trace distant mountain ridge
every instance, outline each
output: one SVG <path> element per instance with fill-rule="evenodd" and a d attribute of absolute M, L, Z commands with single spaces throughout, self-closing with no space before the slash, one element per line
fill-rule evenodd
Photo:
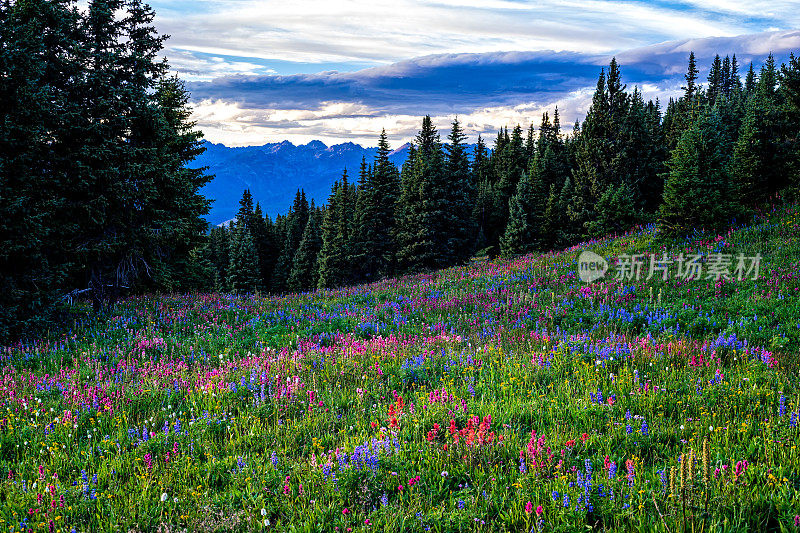
<path fill-rule="evenodd" d="M 364 147 L 350 142 L 328 146 L 316 140 L 303 145 L 295 145 L 288 141 L 266 144 L 261 146 L 231 147 L 209 142 L 203 143 L 206 150 L 192 165 L 208 166 L 207 172 L 214 175 L 213 180 L 201 189 L 201 193 L 213 201 L 207 220 L 212 224 L 216 225 L 234 218 L 243 189 L 248 188 L 265 213 L 273 217 L 280 213 L 286 213 L 298 188 L 304 189 L 309 200 L 314 199 L 317 204 L 326 203 L 333 181 L 340 179 L 346 167 L 350 181 L 357 182 L 362 157 L 370 164 L 377 153 L 377 147 Z M 405 144 L 390 152 L 390 160 L 400 167 L 407 158 L 409 145 Z"/>

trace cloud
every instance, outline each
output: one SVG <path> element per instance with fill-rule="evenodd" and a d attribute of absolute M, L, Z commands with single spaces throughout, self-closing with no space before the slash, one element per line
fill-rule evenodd
<path fill-rule="evenodd" d="M 302 63 L 361 63 L 384 64 L 434 53 L 494 52 L 500 50 L 547 50 L 602 53 L 699 35 L 731 36 L 774 28 L 785 29 L 800 26 L 800 16 L 789 1 L 742 3 L 733 0 L 691 1 L 581 0 L 349 0 L 273 2 L 260 0 L 214 1 L 156 0 L 151 3 L 158 14 L 156 23 L 160 31 L 173 37 L 167 44 L 168 57 L 177 49 L 217 55 L 281 60 Z"/>
<path fill-rule="evenodd" d="M 286 76 L 236 74 L 188 84 L 195 107 L 195 118 L 208 139 L 230 145 L 260 144 L 286 139 L 300 144 L 317 138 L 329 144 L 346 141 L 372 144 L 384 127 L 393 141 L 400 144 L 412 138 L 418 129 L 421 115 L 430 114 L 444 133 L 454 116 L 458 116 L 472 140 L 479 134 L 488 135 L 505 125 L 538 123 L 541 112 L 559 107 L 563 125 L 567 128 L 586 114 L 599 71 L 609 63 L 611 55 L 573 52 L 536 51 L 432 55 L 352 72 L 326 72 Z M 700 82 L 704 81 L 714 54 L 736 54 L 742 76 L 750 60 L 759 66 L 772 51 L 779 61 L 800 48 L 800 30 L 738 36 L 680 40 L 619 52 L 616 56 L 629 89 L 638 86 L 647 99 L 660 98 L 663 103 L 680 92 L 689 51 L 695 52 L 700 70 Z"/>
<path fill-rule="evenodd" d="M 249 108 L 280 109 L 317 109 L 332 102 L 345 102 L 366 106 L 374 113 L 387 114 L 464 113 L 481 106 L 515 105 L 526 100 L 551 101 L 563 94 L 592 84 L 600 70 L 601 59 L 569 52 L 513 52 L 480 54 L 452 54 L 426 57 L 350 73 L 328 72 L 287 76 L 264 75 L 260 76 L 231 75 L 204 82 L 190 83 L 188 87 L 196 100 L 225 99 Z"/>

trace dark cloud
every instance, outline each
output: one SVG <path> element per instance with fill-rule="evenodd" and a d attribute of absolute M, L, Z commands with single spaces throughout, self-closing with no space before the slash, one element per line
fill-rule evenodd
<path fill-rule="evenodd" d="M 481 108 L 535 103 L 545 105 L 563 98 L 573 91 L 593 86 L 601 67 L 608 64 L 610 56 L 569 52 L 538 51 L 534 52 L 497 52 L 477 54 L 451 54 L 428 56 L 353 72 L 322 72 L 314 74 L 245 76 L 235 75 L 220 77 L 208 82 L 195 82 L 188 84 L 194 100 L 218 99 L 239 103 L 244 109 L 319 109 L 323 103 L 345 102 L 364 105 L 376 114 L 418 115 L 425 113 L 436 115 L 468 113 Z M 715 53 L 736 54 L 742 66 L 752 60 L 760 64 L 771 50 L 780 58 L 787 56 L 789 51 L 800 48 L 800 30 L 733 37 L 686 40 L 655 45 L 619 53 L 617 57 L 622 67 L 624 80 L 629 86 L 647 84 L 658 87 L 679 85 L 689 52 L 694 49 L 702 73 Z"/>

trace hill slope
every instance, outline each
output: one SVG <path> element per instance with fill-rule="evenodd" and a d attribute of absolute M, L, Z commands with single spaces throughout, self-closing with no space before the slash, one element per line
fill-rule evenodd
<path fill-rule="evenodd" d="M 695 531 L 793 530 L 800 526 L 800 393 L 797 356 L 800 337 L 800 211 L 794 206 L 767 213 L 723 234 L 666 240 L 653 225 L 549 254 L 472 265 L 346 289 L 285 296 L 233 295 L 154 295 L 123 300 L 106 320 L 88 319 L 63 336 L 3 349 L 6 379 L 0 388 L 3 519 L 17 524 L 22 514 L 45 525 L 44 508 L 52 498 L 62 526 L 95 531 L 124 529 L 301 529 L 451 531 L 574 531 L 591 526 L 619 531 Z M 578 256 L 588 249 L 608 260 L 649 253 L 677 260 L 681 253 L 705 255 L 701 279 L 633 279 L 606 278 L 588 285 L 578 280 Z M 731 260 L 733 274 L 737 255 L 761 257 L 759 279 L 721 280 L 706 277 L 714 260 Z M 43 500 L 33 481 L 53 486 Z"/>

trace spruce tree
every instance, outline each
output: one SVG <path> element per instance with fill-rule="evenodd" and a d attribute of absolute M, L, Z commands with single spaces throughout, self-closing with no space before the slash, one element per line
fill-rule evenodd
<path fill-rule="evenodd" d="M 251 235 L 245 224 L 237 223 L 233 229 L 230 240 L 231 246 L 230 256 L 231 260 L 229 267 L 227 284 L 229 289 L 235 293 L 249 293 L 257 290 L 261 280 L 257 252 Z"/>
<path fill-rule="evenodd" d="M 440 268 L 446 265 L 452 252 L 448 247 L 448 232 L 451 227 L 449 207 L 449 190 L 444 165 L 444 157 L 439 136 L 430 117 L 426 116 L 423 120 L 422 127 L 416 138 L 416 148 L 413 161 L 408 167 L 410 175 L 404 177 L 401 203 L 402 219 L 398 234 L 400 241 L 398 256 L 404 270 L 408 272 Z"/>
<path fill-rule="evenodd" d="M 83 124 L 81 94 L 85 59 L 82 34 L 79 30 L 80 14 L 69 1 L 32 0 L 27 2 L 3 3 L 0 7 L 0 159 L 0 342 L 31 334 L 50 319 L 61 296 L 71 290 L 71 277 L 79 266 L 75 260 L 73 237 L 83 220 L 84 211 L 76 177 L 74 153 L 82 140 L 79 132 Z"/>
<path fill-rule="evenodd" d="M 748 212 L 771 196 L 785 188 L 789 182 L 790 162 L 791 155 L 784 145 L 786 137 L 793 138 L 795 134 L 789 133 L 779 101 L 777 89 L 777 72 L 771 55 L 762 69 L 756 89 L 747 101 L 745 115 L 733 150 L 732 177 L 737 188 L 739 204 L 743 212 Z"/>
<path fill-rule="evenodd" d="M 308 220 L 296 253 L 294 257 L 292 269 L 288 281 L 289 289 L 293 291 L 307 291 L 316 288 L 319 277 L 318 258 L 322 245 L 322 240 L 319 223 L 320 213 L 318 209 L 311 209 Z"/>
<path fill-rule="evenodd" d="M 691 101 L 695 96 L 698 89 L 696 83 L 698 72 L 696 64 L 695 54 L 691 50 L 689 58 L 687 72 L 684 77 L 686 85 L 681 87 L 684 92 L 684 100 Z"/>
<path fill-rule="evenodd" d="M 723 87 L 723 74 L 722 65 L 719 54 L 716 54 L 709 71 L 708 78 L 708 86 L 706 92 L 706 96 L 709 102 L 712 104 L 716 101 L 717 97 L 722 93 Z"/>
<path fill-rule="evenodd" d="M 356 205 L 356 210 L 354 232 L 352 246 L 353 262 L 357 264 L 360 278 L 366 280 L 380 279 L 394 272 L 396 260 L 397 216 L 397 204 L 400 194 L 400 176 L 396 167 L 388 158 L 390 150 L 385 130 L 381 132 L 378 148 L 371 170 L 367 170 L 363 161 L 358 191 L 359 196 Z"/>
<path fill-rule="evenodd" d="M 319 276 L 318 287 L 323 288 L 330 288 L 342 286 L 350 281 L 350 262 L 348 261 L 352 223 L 350 219 L 352 215 L 351 202 L 351 188 L 344 170 L 341 182 L 334 182 L 321 228 L 322 245 L 319 257 Z"/>
<path fill-rule="evenodd" d="M 537 227 L 540 222 L 536 218 L 534 213 L 545 206 L 541 205 L 535 205 L 533 185 L 531 178 L 525 173 L 519 183 L 515 192 L 510 201 L 509 210 L 509 220 L 500 242 L 501 254 L 506 257 L 510 257 L 531 252 L 537 248 Z"/>
<path fill-rule="evenodd" d="M 695 229 L 717 229 L 726 224 L 736 213 L 736 203 L 731 185 L 728 167 L 729 162 L 728 147 L 730 139 L 725 139 L 719 118 L 712 110 L 700 117 L 682 136 L 667 165 L 668 173 L 664 188 L 663 203 L 660 208 L 659 217 L 667 233 L 685 233 Z"/>
<path fill-rule="evenodd" d="M 309 205 L 303 190 L 299 189 L 296 194 L 292 207 L 282 222 L 281 233 L 282 242 L 281 251 L 272 274 L 271 285 L 272 292 L 281 293 L 289 290 L 288 281 L 294 265 L 294 259 L 307 224 L 309 219 Z"/>
<path fill-rule="evenodd" d="M 450 264 L 463 262 L 471 256 L 475 233 L 472 212 L 475 192 L 472 185 L 472 179 L 470 175 L 470 164 L 464 144 L 466 137 L 459 122 L 455 119 L 448 137 L 449 142 L 446 148 L 446 154 L 445 173 L 446 187 L 444 191 L 446 196 L 448 220 L 444 229 L 446 236 L 446 256 L 444 260 Z"/>

